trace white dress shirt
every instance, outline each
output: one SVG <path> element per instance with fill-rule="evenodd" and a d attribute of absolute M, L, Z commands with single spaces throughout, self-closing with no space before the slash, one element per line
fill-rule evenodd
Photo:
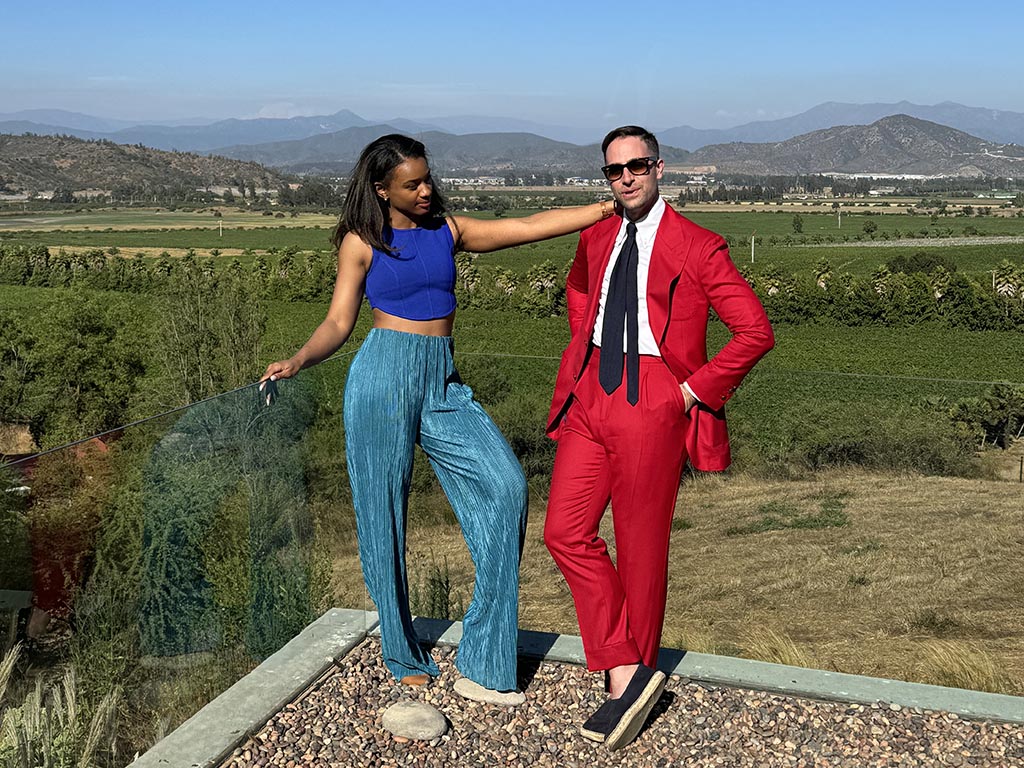
<path fill-rule="evenodd" d="M 660 356 L 660 350 L 651 328 L 647 306 L 647 287 L 650 264 L 656 234 L 666 207 L 664 200 L 659 196 L 652 208 L 645 217 L 635 222 L 637 229 L 638 262 L 637 269 L 638 313 L 638 351 L 640 355 Z M 627 236 L 626 229 L 629 220 L 622 216 L 621 225 L 612 248 L 612 254 L 602 280 L 599 308 L 592 334 L 592 342 L 599 347 L 609 286 L 612 272 Z M 685 381 L 682 385 L 690 395 L 699 400 Z M 626 330 L 624 328 L 623 349 L 627 348 Z"/>
<path fill-rule="evenodd" d="M 640 220 L 633 222 L 637 228 L 638 265 L 637 270 L 638 310 L 638 346 L 639 354 L 644 355 L 660 356 L 660 351 L 651 328 L 648 314 L 646 292 L 650 263 L 656 234 L 666 207 L 664 200 L 659 196 L 651 210 Z M 593 332 L 593 341 L 596 346 L 600 346 L 605 310 L 611 275 L 626 238 L 626 228 L 629 220 L 622 217 L 619 231 L 614 242 L 610 259 L 602 281 L 599 309 Z M 622 349 L 627 348 L 625 328 Z"/>

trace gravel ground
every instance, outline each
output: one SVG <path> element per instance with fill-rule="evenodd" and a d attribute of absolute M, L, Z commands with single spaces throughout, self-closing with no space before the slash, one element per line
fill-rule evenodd
<path fill-rule="evenodd" d="M 877 766 L 1024 766 L 1024 726 L 968 721 L 953 715 L 885 705 L 867 706 L 808 700 L 737 689 L 711 687 L 673 676 L 639 739 L 615 754 L 578 736 L 577 726 L 604 701 L 600 677 L 574 665 L 520 660 L 520 679 L 528 702 L 512 710 L 466 701 L 450 690 L 456 678 L 453 649 L 443 647 L 433 650 L 442 675 L 424 689 L 407 689 L 393 682 L 380 660 L 379 641 L 369 638 L 347 655 L 340 666 L 271 720 L 259 733 L 234 752 L 222 767 L 265 766 L 363 766 L 379 768 L 405 766 L 458 766 L 592 768 L 606 766 L 848 767 Z M 434 743 L 397 741 L 380 726 L 383 710 L 404 697 L 422 700 L 438 708 L 449 719 L 450 731 Z"/>

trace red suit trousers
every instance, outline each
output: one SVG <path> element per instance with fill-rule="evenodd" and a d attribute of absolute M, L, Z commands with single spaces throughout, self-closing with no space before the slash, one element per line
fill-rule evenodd
<path fill-rule="evenodd" d="M 669 538 L 680 478 L 686 458 L 684 436 L 688 418 L 680 386 L 660 357 L 641 356 L 639 402 L 633 407 L 626 401 L 626 380 L 609 396 L 597 381 L 599 348 L 595 348 L 575 388 L 558 442 L 544 531 L 545 543 L 566 580 L 573 595 L 588 668 L 594 672 L 641 661 L 652 667 L 657 663 L 666 603 Z M 599 525 L 610 500 L 612 509 L 616 555 L 614 564 L 599 533 Z"/>

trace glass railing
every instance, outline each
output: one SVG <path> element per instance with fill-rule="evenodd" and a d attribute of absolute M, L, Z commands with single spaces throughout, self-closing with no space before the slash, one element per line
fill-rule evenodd
<path fill-rule="evenodd" d="M 0 710 L 8 724 L 0 749 L 23 749 L 41 764 L 45 750 L 91 751 L 84 764 L 124 765 L 265 659 L 331 606 L 374 610 L 362 582 L 345 460 L 341 405 L 348 354 L 279 383 L 272 407 L 255 384 L 85 441 L 2 465 L 0 595 L 6 666 L 0 666 Z M 868 674 L 1022 693 L 1024 689 L 1012 663 L 1024 632 L 1019 624 L 1018 519 L 1021 486 L 1013 472 L 964 468 L 979 459 L 953 426 L 926 430 L 924 400 L 944 394 L 983 397 L 987 383 L 952 379 L 919 383 L 911 397 L 904 377 L 852 378 L 846 371 L 784 371 L 769 360 L 753 372 L 730 407 L 737 470 L 725 478 L 686 474 L 673 528 L 668 615 L 662 645 Z M 522 566 L 520 627 L 578 635 L 572 600 L 541 539 L 554 446 L 542 432 L 558 357 L 473 350 L 471 342 L 457 354 L 463 374 L 508 438 L 525 468 L 530 488 L 530 517 Z M 473 568 L 457 524 L 426 459 L 417 452 L 411 483 L 407 552 L 409 593 L 413 614 L 460 620 L 473 596 Z M 815 403 L 801 433 L 793 429 L 801 401 Z M 865 452 L 885 456 L 875 475 L 863 469 Z M 887 403 L 881 416 L 856 411 L 871 399 Z M 830 407 L 845 442 L 825 429 Z M 612 543 L 610 514 L 601 532 Z M 71 690 L 77 706 L 65 706 Z"/>
<path fill-rule="evenodd" d="M 334 434 L 336 451 L 314 449 L 310 437 L 320 412 L 314 376 L 278 382 L 278 399 L 270 408 L 256 386 L 250 386 L 77 443 L 2 465 L 0 595 L 7 674 L 0 670 L 0 702 L 7 729 L 0 741 L 0 764 L 49 764 L 55 754 L 82 754 L 83 765 L 124 765 L 287 642 L 335 602 L 335 594 L 346 595 L 354 607 L 369 607 L 357 580 L 350 588 L 333 583 L 331 556 L 353 546 L 340 434 Z M 331 508 L 323 517 L 333 541 L 321 547 L 313 511 Z M 322 365 L 323 376 L 341 376 L 345 365 L 339 359 Z M 319 476 L 334 476 L 313 493 L 310 485 Z"/>

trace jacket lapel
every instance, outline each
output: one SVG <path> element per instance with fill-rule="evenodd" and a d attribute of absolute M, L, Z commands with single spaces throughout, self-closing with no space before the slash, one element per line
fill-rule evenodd
<path fill-rule="evenodd" d="M 621 217 L 615 216 L 607 219 L 595 228 L 593 240 L 589 247 L 588 261 L 590 265 L 589 284 L 589 301 L 584 328 L 592 333 L 599 308 L 603 277 L 611 258 L 616 236 L 621 226 Z"/>
<path fill-rule="evenodd" d="M 654 338 L 659 341 L 663 338 L 668 320 L 672 292 L 682 272 L 688 251 L 683 245 L 683 237 L 679 225 L 679 215 L 667 205 L 657 231 L 648 272 L 647 295 L 648 316 Z"/>

